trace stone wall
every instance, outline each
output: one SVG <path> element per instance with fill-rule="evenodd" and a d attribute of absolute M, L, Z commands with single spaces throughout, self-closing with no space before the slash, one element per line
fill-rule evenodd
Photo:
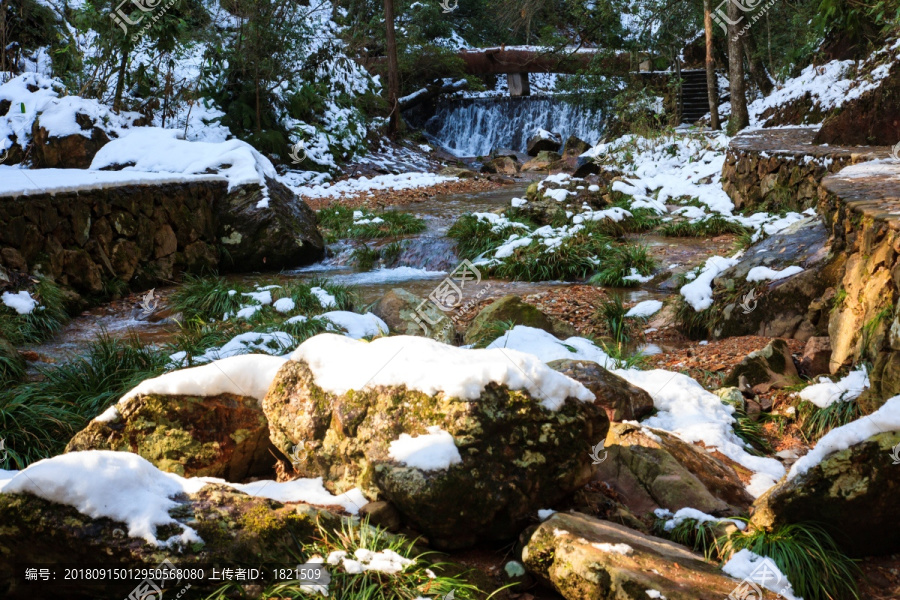
<path fill-rule="evenodd" d="M 785 210 L 800 211 L 815 206 L 818 201 L 819 182 L 828 174 L 837 172 L 846 166 L 890 155 L 890 147 L 859 147 L 817 146 L 813 144 L 818 129 L 811 127 L 791 127 L 779 129 L 756 130 L 738 135 L 730 143 L 722 173 L 722 185 L 738 209 L 777 211 Z"/>
<path fill-rule="evenodd" d="M 226 196 L 228 183 L 224 179 L 151 185 L 128 185 L 88 190 L 0 198 L 0 263 L 10 270 L 47 275 L 83 294 L 96 295 L 109 290 L 110 283 L 119 280 L 134 289 L 149 287 L 160 281 L 171 280 L 183 271 L 198 272 L 219 268 L 220 254 L 216 244 L 217 218 L 214 208 L 217 199 Z"/>
<path fill-rule="evenodd" d="M 870 373 L 871 389 L 867 397 L 870 409 L 900 392 L 900 263 L 900 163 L 882 163 L 853 166 L 823 179 L 819 194 L 819 209 L 831 234 L 832 254 L 844 258 L 845 262 L 835 284 L 837 290 L 828 325 L 832 348 L 832 371 L 849 362 L 867 362 L 874 366 Z"/>

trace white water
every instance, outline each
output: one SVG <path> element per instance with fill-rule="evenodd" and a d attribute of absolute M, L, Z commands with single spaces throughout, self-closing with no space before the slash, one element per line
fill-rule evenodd
<path fill-rule="evenodd" d="M 602 116 L 599 111 L 586 109 L 555 98 L 541 97 L 473 99 L 455 100 L 441 104 L 434 115 L 425 123 L 424 129 L 434 142 L 456 156 L 464 157 L 483 156 L 498 148 L 505 148 L 524 152 L 528 138 L 539 128 L 562 134 L 563 140 L 573 135 L 593 145 L 600 140 L 602 132 Z"/>

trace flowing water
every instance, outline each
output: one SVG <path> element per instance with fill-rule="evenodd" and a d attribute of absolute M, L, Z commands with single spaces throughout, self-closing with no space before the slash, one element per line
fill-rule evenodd
<path fill-rule="evenodd" d="M 232 276 L 247 284 L 320 278 L 355 286 L 362 307 L 373 303 L 392 288 L 401 287 L 423 298 L 428 296 L 436 287 L 459 263 L 455 250 L 455 242 L 446 237 L 447 231 L 459 216 L 467 212 L 486 212 L 509 206 L 511 198 L 524 195 L 526 188 L 522 184 L 484 192 L 436 196 L 423 202 L 387 208 L 412 213 L 426 220 L 426 231 L 403 240 L 405 247 L 395 266 L 362 272 L 353 265 L 351 255 L 355 245 L 363 242 L 345 240 L 330 246 L 328 259 L 291 272 Z M 57 336 L 45 343 L 27 348 L 39 357 L 37 364 L 57 362 L 77 353 L 103 330 L 116 339 L 136 335 L 145 342 L 162 345 L 171 340 L 179 329 L 171 323 L 139 320 L 135 304 L 130 301 L 116 301 L 92 309 L 70 321 Z M 663 265 L 688 262 L 708 253 L 701 240 L 643 237 L 642 241 L 654 249 L 654 254 L 664 256 Z M 490 291 L 479 300 L 514 294 L 522 296 L 537 293 L 569 284 L 562 282 L 516 282 L 491 279 Z M 672 291 L 653 288 L 612 290 L 626 302 L 661 299 Z M 161 306 L 165 308 L 167 298 L 176 288 L 156 289 Z M 367 241 L 371 248 L 386 244 L 388 240 Z"/>
<path fill-rule="evenodd" d="M 566 101 L 558 97 L 531 97 L 481 98 L 459 99 L 443 102 L 432 115 L 416 114 L 409 119 L 422 128 L 431 141 L 457 157 L 474 157 L 488 155 L 493 149 L 502 148 L 525 152 L 528 138 L 540 128 L 561 134 L 563 140 L 573 135 L 593 145 L 601 139 L 603 121 L 601 113 Z"/>

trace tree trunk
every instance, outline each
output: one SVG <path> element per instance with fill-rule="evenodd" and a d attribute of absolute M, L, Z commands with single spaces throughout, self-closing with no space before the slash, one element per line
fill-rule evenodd
<path fill-rule="evenodd" d="M 122 55 L 119 67 L 113 104 L 113 111 L 118 114 L 120 111 L 122 98 L 124 91 L 126 70 L 129 53 L 127 46 L 123 45 L 122 50 Z"/>
<path fill-rule="evenodd" d="M 735 2 L 728 2 L 728 18 L 729 22 L 728 31 L 729 69 L 731 112 L 731 117 L 728 128 L 729 135 L 733 135 L 749 125 L 749 119 L 746 98 L 742 45 L 738 33 L 744 15 Z"/>
<path fill-rule="evenodd" d="M 706 47 L 706 56 L 705 63 L 708 92 L 708 98 L 710 114 L 710 125 L 713 130 L 719 130 L 720 126 L 718 110 L 718 94 L 717 79 L 715 71 L 715 66 L 712 21 L 711 12 L 712 0 L 704 0 L 704 20 Z"/>
<path fill-rule="evenodd" d="M 758 55 L 756 43 L 749 30 L 741 38 L 741 43 L 748 62 L 751 77 L 758 88 L 764 95 L 770 94 L 773 88 L 773 84 L 767 69 Z"/>
<path fill-rule="evenodd" d="M 388 130 L 389 137 L 395 138 L 399 130 L 399 71 L 394 24 L 394 7 L 393 0 L 384 0 L 385 26 L 388 69 L 388 102 L 391 110 L 389 119 Z"/>

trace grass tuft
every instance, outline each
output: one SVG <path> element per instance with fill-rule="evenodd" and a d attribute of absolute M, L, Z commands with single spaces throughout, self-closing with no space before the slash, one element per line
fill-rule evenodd
<path fill-rule="evenodd" d="M 62 290 L 51 280 L 39 277 L 33 287 L 28 290 L 34 300 L 38 302 L 39 306 L 29 314 L 21 315 L 4 304 L 0 304 L 0 338 L 5 338 L 12 344 L 17 346 L 25 344 L 42 342 L 57 332 L 69 319 L 64 307 L 65 303 Z"/>
<path fill-rule="evenodd" d="M 854 561 L 841 552 L 830 535 L 818 525 L 810 523 L 796 523 L 779 527 L 772 530 L 753 529 L 734 533 L 721 542 L 732 553 L 746 548 L 759 555 L 770 558 L 793 585 L 795 595 L 802 597 L 806 600 L 843 600 L 851 598 L 858 599 L 856 580 L 859 571 Z"/>
<path fill-rule="evenodd" d="M 659 230 L 662 235 L 670 237 L 713 237 L 727 233 L 743 235 L 750 232 L 747 228 L 718 214 L 712 214 L 695 221 L 682 220 L 669 222 L 661 226 Z"/>
<path fill-rule="evenodd" d="M 327 242 L 331 243 L 340 239 L 372 239 L 403 236 L 419 233 L 427 228 L 424 220 L 409 213 L 397 211 L 383 211 L 377 214 L 365 209 L 354 209 L 342 206 L 337 206 L 324 209 L 317 212 L 319 226 Z M 360 218 L 354 220 L 354 214 L 357 210 L 363 214 Z M 370 221 L 365 223 L 361 221 Z"/>
<path fill-rule="evenodd" d="M 798 408 L 798 427 L 807 443 L 814 443 L 833 429 L 847 424 L 862 417 L 862 412 L 858 404 L 855 400 L 846 401 L 838 399 L 826 408 L 820 408 L 811 402 L 805 401 L 801 402 Z"/>
<path fill-rule="evenodd" d="M 589 280 L 594 284 L 609 287 L 631 287 L 640 285 L 640 281 L 633 279 L 626 279 L 635 272 L 642 276 L 651 276 L 656 267 L 656 260 L 649 254 L 647 246 L 629 244 L 625 244 L 613 248 L 601 262 L 601 270 Z"/>

